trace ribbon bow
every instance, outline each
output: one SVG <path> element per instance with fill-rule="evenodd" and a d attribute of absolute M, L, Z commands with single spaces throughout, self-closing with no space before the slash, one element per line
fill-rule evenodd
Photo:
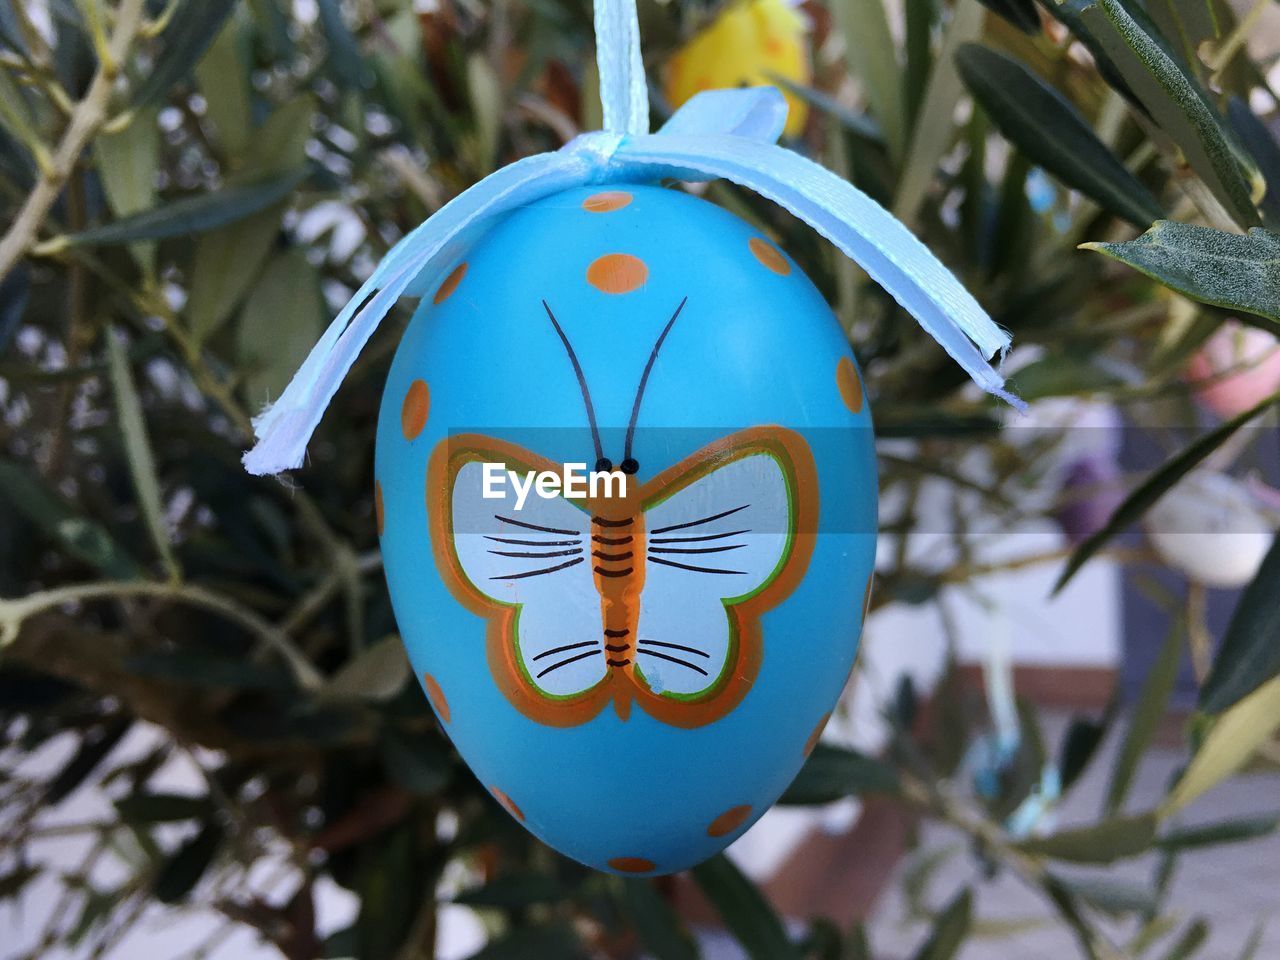
<path fill-rule="evenodd" d="M 578 136 L 558 151 L 530 156 L 495 172 L 456 197 L 392 248 L 322 336 L 278 400 L 253 421 L 258 442 L 243 458 L 249 473 L 272 474 L 301 465 L 306 445 L 337 388 L 375 328 L 402 295 L 419 296 L 439 283 L 446 268 L 498 217 L 528 203 L 576 186 L 675 178 L 693 182 L 726 178 L 783 206 L 841 249 L 898 301 L 985 390 L 1022 409 L 1023 404 L 1004 390 L 1004 380 L 986 359 L 1009 348 L 1009 340 L 958 281 L 900 222 L 859 190 L 816 163 L 777 145 L 788 112 L 784 97 L 773 87 L 708 91 L 694 96 L 656 133 L 650 133 L 647 88 L 641 56 L 635 0 L 595 0 L 595 20 L 604 130 Z"/>

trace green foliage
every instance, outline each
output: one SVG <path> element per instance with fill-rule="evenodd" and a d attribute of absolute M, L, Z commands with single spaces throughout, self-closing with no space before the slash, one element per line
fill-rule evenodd
<path fill-rule="evenodd" d="M 720 854 L 692 869 L 691 875 L 703 893 L 712 904 L 751 960 L 788 960 L 799 956 L 780 919 L 758 890 L 725 855 Z"/>
<path fill-rule="evenodd" d="M 967 44 L 957 52 L 956 60 L 967 88 L 1001 131 L 1033 161 L 1112 212 L 1142 227 L 1163 215 L 1160 207 L 1143 184 L 1101 142 L 1069 101 L 1020 63 L 996 52 L 974 44 Z"/>
<path fill-rule="evenodd" d="M 1113 538 L 1141 517 L 1191 471 L 1217 450 L 1242 428 L 1275 406 L 1280 403 L 1280 392 L 1270 396 L 1191 443 L 1150 475 L 1134 489 L 1101 529 L 1089 538 L 1074 551 L 1055 587 L 1055 591 L 1060 590 L 1083 565 Z"/>
<path fill-rule="evenodd" d="M 958 894 L 939 915 L 929 936 L 915 955 L 915 960 L 952 960 L 958 953 L 969 933 L 972 923 L 972 892 L 966 888 Z"/>
<path fill-rule="evenodd" d="M 780 802 L 787 804 L 809 804 L 830 802 L 847 796 L 880 793 L 896 793 L 900 791 L 899 777 L 892 766 L 852 750 L 840 749 L 819 744 Z"/>
<path fill-rule="evenodd" d="M 1267 556 L 1238 603 L 1211 671 L 1200 691 L 1200 709 L 1209 714 L 1219 714 L 1280 673 L 1280 645 L 1276 642 L 1280 634 L 1280 605 L 1275 601 L 1280 594 L 1280 537 L 1278 535 Z"/>
<path fill-rule="evenodd" d="M 282 483 L 249 477 L 239 466 L 255 413 L 278 393 L 337 305 L 355 291 L 387 247 L 484 174 L 525 154 L 556 148 L 599 116 L 588 4 L 569 0 L 416 6 L 408 0 L 174 0 L 53 0 L 51 32 L 36 28 L 23 4 L 0 0 L 0 710 L 11 759 L 65 749 L 52 772 L 15 762 L 4 770 L 1 900 L 23 899 L 37 880 L 62 893 L 35 952 L 108 957 L 149 908 L 223 914 L 223 937 L 246 927 L 292 960 L 341 955 L 376 960 L 432 955 L 442 903 L 476 911 L 491 937 L 480 957 L 699 957 L 673 890 L 690 880 L 749 957 L 874 958 L 864 925 L 780 917 L 759 886 L 721 855 L 672 883 L 600 876 L 551 852 L 513 822 L 460 761 L 413 680 L 384 591 L 373 518 L 371 453 L 380 393 L 400 332 L 394 318 L 373 339 L 319 428 L 307 466 Z M 1111 401 L 1132 423 L 1158 422 L 1190 401 L 1182 365 L 1231 312 L 1269 330 L 1279 321 L 1280 150 L 1264 67 L 1251 59 L 1255 22 L 1223 5 L 1173 0 L 908 0 L 829 0 L 837 41 L 820 49 L 813 86 L 787 86 L 812 106 L 813 122 L 796 144 L 905 218 L 1015 339 L 1013 382 L 1028 400 L 1084 396 Z M 881 756 L 819 743 L 782 801 L 810 806 L 852 798 L 948 825 L 966 841 L 922 852 L 902 876 L 922 960 L 968 956 L 991 926 L 978 909 L 987 877 L 1010 874 L 1036 893 L 1086 957 L 1197 956 L 1208 924 L 1168 909 L 1175 864 L 1212 845 L 1249 842 L 1280 829 L 1276 810 L 1188 825 L 1180 811 L 1240 770 L 1274 761 L 1280 706 L 1277 545 L 1243 595 L 1217 658 L 1203 650 L 1199 712 L 1187 723 L 1186 765 L 1154 811 L 1126 813 L 1130 787 L 1164 717 L 1185 648 L 1204 633 L 1192 609 L 1172 609 L 1174 624 L 1135 704 L 1080 718 L 1052 750 L 1033 707 L 1020 703 L 1020 742 L 980 791 L 966 758 L 991 721 L 951 669 L 925 702 L 909 684 L 882 711 L 891 741 Z M 928 605 L 1001 566 L 977 559 L 958 530 L 944 562 L 914 550 L 925 484 L 954 498 L 959 519 L 1021 528 L 1054 512 L 1047 470 L 1068 431 L 1045 426 L 1027 441 L 868 278 L 786 214 L 752 194 L 714 183 L 707 194 L 782 243 L 827 295 L 859 354 L 880 440 L 884 530 L 902 548 L 882 552 L 874 604 Z M 1167 457 L 1064 565 L 1059 586 L 1115 543 L 1190 472 L 1245 449 L 1275 415 L 1275 396 L 1231 419 L 1169 434 Z M 725 2 L 641 0 L 646 57 L 653 71 Z M 1109 729 L 1119 740 L 1103 808 L 1095 821 L 1050 829 L 1061 794 L 1096 771 Z M 50 871 L 36 853 L 49 828 L 79 838 L 110 873 Z M 317 885 L 338 884 L 359 904 L 353 924 L 324 938 L 317 932 Z M 102 822 L 46 824 L 78 790 L 111 798 Z M 1119 879 L 1109 864 L 1150 852 L 1160 859 L 1150 884 Z M 941 865 L 966 857 L 975 869 L 942 899 L 930 887 Z M 195 764 L 198 786 L 176 794 L 163 774 L 169 764 Z M 152 745 L 141 758 L 119 748 L 145 729 Z M 281 870 L 268 897 L 250 883 L 266 869 Z M 1246 958 L 1260 950 L 1257 932 L 1230 942 Z"/>
<path fill-rule="evenodd" d="M 1142 757 L 1150 746 L 1161 722 L 1165 715 L 1183 657 L 1185 642 L 1185 629 L 1180 623 L 1168 632 L 1155 662 L 1147 674 L 1115 758 L 1105 801 L 1105 809 L 1108 814 L 1114 814 L 1121 810 Z"/>
<path fill-rule="evenodd" d="M 1107 864 L 1116 860 L 1140 855 L 1148 851 L 1154 845 L 1157 819 L 1152 813 L 1131 817 L 1118 817 L 1102 821 L 1085 827 L 1068 829 L 1020 843 L 1019 848 L 1024 852 L 1070 863 Z"/>
<path fill-rule="evenodd" d="M 1260 228 L 1253 228 L 1244 237 L 1201 226 L 1161 220 L 1139 238 L 1125 242 L 1084 244 L 1085 249 L 1093 249 L 1132 267 L 1170 288 L 1198 301 L 1220 307 L 1248 312 L 1280 323 L 1280 305 L 1274 292 L 1280 284 L 1280 236 Z"/>
<path fill-rule="evenodd" d="M 306 171 L 300 170 L 260 182 L 242 186 L 236 186 L 181 199 L 167 205 L 149 209 L 102 226 L 71 234 L 61 239 L 62 244 L 74 246 L 129 243 L 144 240 L 156 240 L 190 236 L 236 222 L 276 203 L 288 196 L 306 176 Z"/>

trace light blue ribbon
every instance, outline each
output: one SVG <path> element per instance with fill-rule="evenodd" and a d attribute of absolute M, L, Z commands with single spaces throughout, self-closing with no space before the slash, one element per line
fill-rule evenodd
<path fill-rule="evenodd" d="M 775 144 L 784 126 L 788 106 L 774 87 L 708 91 L 691 98 L 655 135 L 648 132 L 649 111 L 634 0 L 597 0 L 594 13 L 605 130 L 579 136 L 556 152 L 534 155 L 498 170 L 452 200 L 402 240 L 386 256 L 329 327 L 277 401 L 253 421 L 258 442 L 243 458 L 247 471 L 263 476 L 302 465 L 306 445 L 333 395 L 377 325 L 402 295 L 419 296 L 435 287 L 460 256 L 499 217 L 523 205 L 576 186 L 673 178 L 696 182 L 724 178 L 759 193 L 795 214 L 858 263 L 916 319 L 983 389 L 1022 409 L 1022 403 L 1004 390 L 1004 380 L 986 360 L 1009 349 L 1009 339 L 951 273 L 900 222 L 862 192 L 819 165 Z"/>

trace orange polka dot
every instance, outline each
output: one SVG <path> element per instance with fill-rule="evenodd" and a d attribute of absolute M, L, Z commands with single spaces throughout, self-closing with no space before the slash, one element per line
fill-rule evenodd
<path fill-rule="evenodd" d="M 804 753 L 806 757 L 811 753 L 818 743 L 824 729 L 830 718 L 831 714 L 828 711 L 820 720 L 811 733 L 805 744 Z"/>
<path fill-rule="evenodd" d="M 503 791 L 495 787 L 489 787 L 490 791 L 502 806 L 518 820 L 523 822 L 525 817 L 522 811 L 516 803 Z"/>
<path fill-rule="evenodd" d="M 852 413 L 857 414 L 861 411 L 863 404 L 863 391 L 861 382 L 851 358 L 845 356 L 838 361 L 836 371 L 836 379 L 839 392 L 845 405 Z"/>
<path fill-rule="evenodd" d="M 608 865 L 619 872 L 632 873 L 644 873 L 651 872 L 656 869 L 655 864 L 648 859 L 637 857 L 616 857 L 608 861 Z"/>
<path fill-rule="evenodd" d="M 791 264 L 775 246 L 762 238 L 753 237 L 748 240 L 749 250 L 761 264 L 771 271 L 781 276 L 787 276 L 792 270 Z"/>
<path fill-rule="evenodd" d="M 376 526 L 376 531 L 380 537 L 383 533 L 384 527 L 384 505 L 382 488 L 380 482 L 375 481 L 374 502 Z"/>
<path fill-rule="evenodd" d="M 430 673 L 424 673 L 422 679 L 424 689 L 431 703 L 443 721 L 449 723 L 451 717 L 449 705 L 444 693 L 437 680 Z"/>
<path fill-rule="evenodd" d="M 455 292 L 467 272 L 468 262 L 461 262 L 448 275 L 437 290 L 433 298 L 433 304 L 439 305 Z"/>
<path fill-rule="evenodd" d="M 583 201 L 582 207 L 589 212 L 598 213 L 611 212 L 624 208 L 632 202 L 633 195 L 624 191 L 606 191 L 591 195 Z"/>
<path fill-rule="evenodd" d="M 720 837 L 732 832 L 742 825 L 752 811 L 751 805 L 740 805 L 729 808 L 714 819 L 707 828 L 707 834 L 712 837 Z"/>
<path fill-rule="evenodd" d="M 634 291 L 646 282 L 648 275 L 648 268 L 642 260 L 629 254 L 615 253 L 602 256 L 593 261 L 588 268 L 586 276 L 588 283 L 602 292 L 610 294 L 622 294 Z"/>
<path fill-rule="evenodd" d="M 406 440 L 412 441 L 421 433 L 427 421 L 429 406 L 429 391 L 427 383 L 420 379 L 415 379 L 410 385 L 404 399 L 402 407 L 402 429 Z"/>

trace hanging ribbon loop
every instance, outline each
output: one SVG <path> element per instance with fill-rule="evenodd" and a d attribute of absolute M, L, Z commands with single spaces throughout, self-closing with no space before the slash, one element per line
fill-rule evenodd
<path fill-rule="evenodd" d="M 649 109 L 647 85 L 641 51 L 638 21 L 634 0 L 608 0 L 595 3 L 594 14 L 600 93 L 603 110 L 603 123 L 605 132 L 633 135 L 643 135 L 649 133 Z"/>
<path fill-rule="evenodd" d="M 332 323 L 276 403 L 253 421 L 258 442 L 243 458 L 248 472 L 269 475 L 301 465 L 307 444 L 332 396 L 374 329 L 402 295 L 419 295 L 441 279 L 440 273 L 501 216 L 546 196 L 585 184 L 656 181 L 673 177 L 691 182 L 725 178 L 778 203 L 834 244 L 891 294 L 983 389 L 1021 409 L 1026 406 L 1004 389 L 1004 380 L 987 360 L 1008 350 L 1010 340 L 958 281 L 907 228 L 865 194 L 816 163 L 776 144 L 788 116 L 784 97 L 772 87 L 708 91 L 692 97 L 657 133 L 649 134 L 649 109 L 634 0 L 595 0 L 595 22 L 605 130 L 579 136 L 558 151 L 529 157 L 493 173 L 451 201 L 397 244 Z"/>

